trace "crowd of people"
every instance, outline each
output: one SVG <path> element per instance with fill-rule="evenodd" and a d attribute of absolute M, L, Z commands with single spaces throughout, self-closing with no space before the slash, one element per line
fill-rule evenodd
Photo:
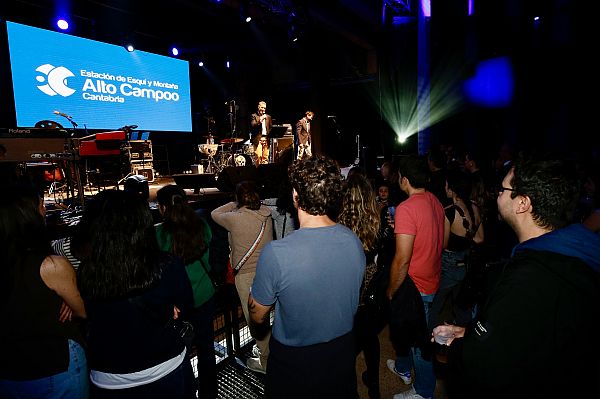
<path fill-rule="evenodd" d="M 358 398 L 357 379 L 367 386 L 369 399 L 381 398 L 380 379 L 397 378 L 407 387 L 393 398 L 434 398 L 441 385 L 448 398 L 599 397 L 600 352 L 590 339 L 600 320 L 600 241 L 597 205 L 581 201 L 586 179 L 571 161 L 554 157 L 523 157 L 500 162 L 496 179 L 483 175 L 476 154 L 455 157 L 434 149 L 426 157 L 410 156 L 381 165 L 379 176 L 356 167 L 344 178 L 335 160 L 311 153 L 308 145 L 299 159 L 290 165 L 280 199 L 262 199 L 253 181 L 238 182 L 234 200 L 212 210 L 208 220 L 192 208 L 183 188 L 167 184 L 156 193 L 161 220 L 156 224 L 148 205 L 147 194 L 132 190 L 103 190 L 86 203 L 83 216 L 67 245 L 51 245 L 44 219 L 44 203 L 38 192 L 23 183 L 4 187 L 0 199 L 0 308 L 6 319 L 0 335 L 0 397 L 14 398 L 216 398 L 218 390 L 212 331 L 217 291 L 210 260 L 211 222 L 227 230 L 230 268 L 245 320 L 256 343 L 246 363 L 249 370 L 263 374 L 267 398 Z M 380 332 L 387 326 L 396 357 L 385 361 L 387 375 L 380 375 Z M 195 334 L 191 348 L 181 339 L 181 320 L 191 323 Z M 366 370 L 360 377 L 355 374 L 358 353 L 364 352 Z M 269 121 L 257 114 L 256 130 L 266 131 Z M 197 358 L 197 378 L 192 372 L 190 348 Z"/>

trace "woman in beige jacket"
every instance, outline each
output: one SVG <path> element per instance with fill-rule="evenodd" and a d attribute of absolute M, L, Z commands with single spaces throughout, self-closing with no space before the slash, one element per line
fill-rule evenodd
<path fill-rule="evenodd" d="M 271 212 L 269 208 L 261 204 L 260 198 L 253 183 L 248 181 L 241 181 L 236 187 L 236 202 L 230 202 L 212 211 L 211 215 L 214 221 L 228 231 L 229 244 L 231 252 L 230 261 L 235 273 L 235 283 L 246 321 L 249 322 L 248 303 L 248 297 L 255 275 L 257 262 L 262 248 L 273 239 Z M 248 369 L 265 374 L 267 365 L 269 334 L 264 340 L 256 340 L 257 347 L 253 351 L 253 356 L 247 362 Z"/>

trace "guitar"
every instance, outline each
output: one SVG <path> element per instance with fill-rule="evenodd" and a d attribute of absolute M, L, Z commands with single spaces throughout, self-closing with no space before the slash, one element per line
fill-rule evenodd
<path fill-rule="evenodd" d="M 49 170 L 45 170 L 44 173 L 44 177 L 45 181 L 50 182 L 62 181 L 64 178 L 63 171 L 62 173 L 62 168 L 61 168 L 57 166 L 53 168 L 55 169 Z"/>

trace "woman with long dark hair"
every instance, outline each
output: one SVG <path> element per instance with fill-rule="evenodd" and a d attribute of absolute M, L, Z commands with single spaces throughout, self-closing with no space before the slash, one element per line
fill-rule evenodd
<path fill-rule="evenodd" d="M 483 240 L 483 229 L 478 207 L 470 201 L 471 189 L 470 177 L 463 172 L 457 171 L 452 171 L 447 174 L 446 183 L 446 196 L 452 203 L 445 207 L 445 248 L 442 253 L 440 284 L 431 311 L 432 327 L 445 322 L 462 325 L 470 321 L 471 315 L 471 308 L 457 302 L 460 284 L 465 278 L 471 249 L 474 243 L 474 239 Z"/>
<path fill-rule="evenodd" d="M 0 313 L 3 317 L 0 332 L 0 398 L 28 398 L 39 397 L 43 392 L 45 398 L 88 398 L 87 362 L 83 347 L 83 340 L 77 321 L 71 317 L 86 318 L 86 312 L 76 284 L 75 271 L 65 258 L 53 255 L 46 233 L 44 202 L 31 186 L 16 186 L 2 187 L 0 199 L 0 297 Z"/>
<path fill-rule="evenodd" d="M 86 205 L 75 243 L 81 262 L 78 272 L 79 286 L 88 311 L 89 325 L 88 343 L 92 391 L 95 398 L 193 398 L 193 374 L 184 343 L 172 327 L 172 321 L 190 309 L 192 304 L 192 290 L 182 262 L 177 258 L 159 250 L 152 218 L 147 202 L 138 196 L 124 191 L 106 190 L 99 193 Z"/>
<path fill-rule="evenodd" d="M 213 320 L 215 309 L 215 302 L 213 298 L 215 291 L 209 272 L 211 268 L 209 261 L 209 246 L 212 236 L 210 228 L 205 220 L 193 210 L 188 203 L 185 191 L 177 185 L 167 185 L 157 191 L 157 199 L 159 210 L 163 218 L 163 222 L 155 227 L 160 249 L 171 253 L 183 259 L 187 275 L 191 283 L 194 299 L 194 308 L 187 317 L 194 327 L 194 338 L 193 343 L 196 348 L 198 377 L 198 398 L 217 398 L 217 376 L 214 352 L 214 335 Z"/>

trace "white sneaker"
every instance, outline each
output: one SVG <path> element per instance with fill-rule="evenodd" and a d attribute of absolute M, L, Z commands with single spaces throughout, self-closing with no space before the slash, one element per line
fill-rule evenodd
<path fill-rule="evenodd" d="M 252 357 L 247 360 L 246 365 L 247 368 L 255 372 L 266 374 L 266 369 L 261 363 L 260 358 Z"/>
<path fill-rule="evenodd" d="M 257 345 L 254 345 L 252 349 L 252 357 L 260 358 L 261 352 Z"/>
<path fill-rule="evenodd" d="M 425 398 L 418 394 L 416 392 L 412 386 L 409 390 L 393 395 L 393 399 L 425 399 Z"/>
<path fill-rule="evenodd" d="M 411 371 L 406 372 L 402 373 L 396 370 L 395 365 L 395 361 L 392 359 L 388 359 L 386 362 L 388 369 L 401 378 L 401 379 L 404 383 L 404 384 L 408 385 L 412 384 L 413 380 Z"/>

